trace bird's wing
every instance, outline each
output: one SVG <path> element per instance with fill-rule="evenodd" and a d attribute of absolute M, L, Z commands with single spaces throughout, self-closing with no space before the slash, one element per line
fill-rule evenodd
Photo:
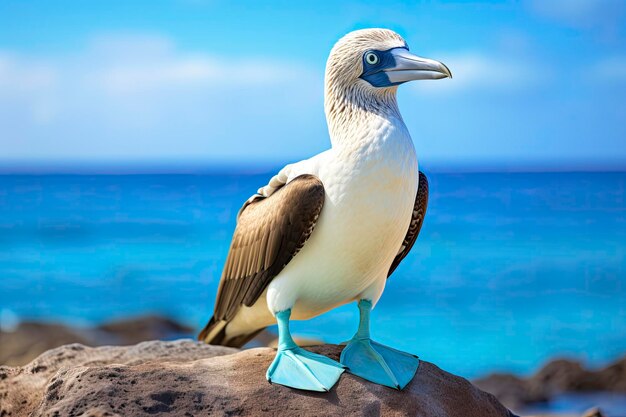
<path fill-rule="evenodd" d="M 323 184 L 315 175 L 300 175 L 286 184 L 279 179 L 270 183 L 272 190 L 265 197 L 262 190 L 246 202 L 239 213 L 236 227 L 219 286 L 215 307 L 214 319 L 230 321 L 242 305 L 251 306 L 256 302 L 273 278 L 277 276 L 303 246 L 312 232 L 323 206 L 325 194 Z"/>
<path fill-rule="evenodd" d="M 423 223 L 426 212 L 428 201 L 428 181 L 426 175 L 420 171 L 419 174 L 419 183 L 410 225 L 399 252 L 398 253 L 392 263 L 388 273 L 388 277 L 393 273 L 400 263 L 407 255 L 412 248 L 418 236 Z"/>

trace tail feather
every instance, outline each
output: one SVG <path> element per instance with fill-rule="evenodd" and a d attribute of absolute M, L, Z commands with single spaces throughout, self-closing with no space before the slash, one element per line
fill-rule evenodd
<path fill-rule="evenodd" d="M 264 329 L 262 328 L 252 332 L 231 337 L 227 337 L 226 332 L 226 328 L 229 322 L 222 320 L 216 320 L 213 316 L 200 333 L 198 337 L 198 340 L 208 344 L 240 348 L 248 342 Z"/>
<path fill-rule="evenodd" d="M 207 325 L 203 329 L 198 336 L 198 340 L 210 344 L 218 345 L 222 345 L 224 341 L 225 337 L 225 332 L 227 321 L 217 320 L 212 316 Z"/>

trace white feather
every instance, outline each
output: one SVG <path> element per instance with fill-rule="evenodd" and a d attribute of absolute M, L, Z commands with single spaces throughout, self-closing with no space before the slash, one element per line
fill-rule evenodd
<path fill-rule="evenodd" d="M 292 308 L 292 319 L 307 319 L 359 298 L 370 298 L 375 305 L 382 293 L 390 266 L 401 246 L 410 222 L 418 184 L 418 164 L 412 140 L 399 112 L 395 99 L 396 88 L 375 88 L 358 78 L 362 53 L 367 49 L 387 49 L 404 45 L 404 41 L 394 32 L 381 30 L 354 32 L 338 42 L 331 53 L 326 70 L 326 93 L 325 106 L 332 148 L 307 160 L 286 166 L 258 193 L 262 195 L 270 195 L 283 184 L 302 174 L 314 174 L 322 180 L 326 194 L 324 206 L 313 233 L 302 249 L 271 283 L 255 305 L 242 308 L 226 329 L 228 337 L 249 332 L 274 323 L 273 313 Z"/>

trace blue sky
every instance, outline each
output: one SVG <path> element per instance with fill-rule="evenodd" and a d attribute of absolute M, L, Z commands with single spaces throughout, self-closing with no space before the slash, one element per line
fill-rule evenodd
<path fill-rule="evenodd" d="M 323 75 L 326 57 L 335 41 L 350 30 L 366 27 L 389 27 L 404 36 L 414 53 L 446 62 L 455 76 L 452 80 L 414 82 L 400 87 L 399 98 L 402 113 L 413 136 L 422 165 L 476 165 L 604 168 L 626 166 L 626 3 L 616 0 L 568 0 L 513 2 L 353 2 L 258 2 L 238 3 L 196 0 L 160 1 L 4 1 L 0 2 L 0 163 L 5 164 L 181 164 L 243 163 L 278 164 L 309 156 L 329 147 L 323 111 Z"/>

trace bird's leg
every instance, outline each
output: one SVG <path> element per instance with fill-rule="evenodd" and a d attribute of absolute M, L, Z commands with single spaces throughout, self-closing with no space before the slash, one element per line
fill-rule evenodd
<path fill-rule="evenodd" d="M 278 325 L 279 337 L 276 357 L 268 369 L 266 376 L 270 383 L 276 383 L 294 388 L 315 391 L 329 391 L 344 371 L 345 367 L 339 363 L 322 355 L 310 352 L 299 347 L 290 335 L 289 325 L 290 309 L 276 313 L 276 317 Z"/>
<path fill-rule="evenodd" d="M 342 352 L 340 360 L 342 364 L 348 367 L 350 373 L 375 383 L 402 390 L 413 378 L 419 365 L 419 359 L 415 356 L 380 344 L 371 340 L 370 335 L 370 314 L 373 303 L 369 300 L 363 299 L 358 302 L 360 314 L 360 323 L 357 331 Z"/>

